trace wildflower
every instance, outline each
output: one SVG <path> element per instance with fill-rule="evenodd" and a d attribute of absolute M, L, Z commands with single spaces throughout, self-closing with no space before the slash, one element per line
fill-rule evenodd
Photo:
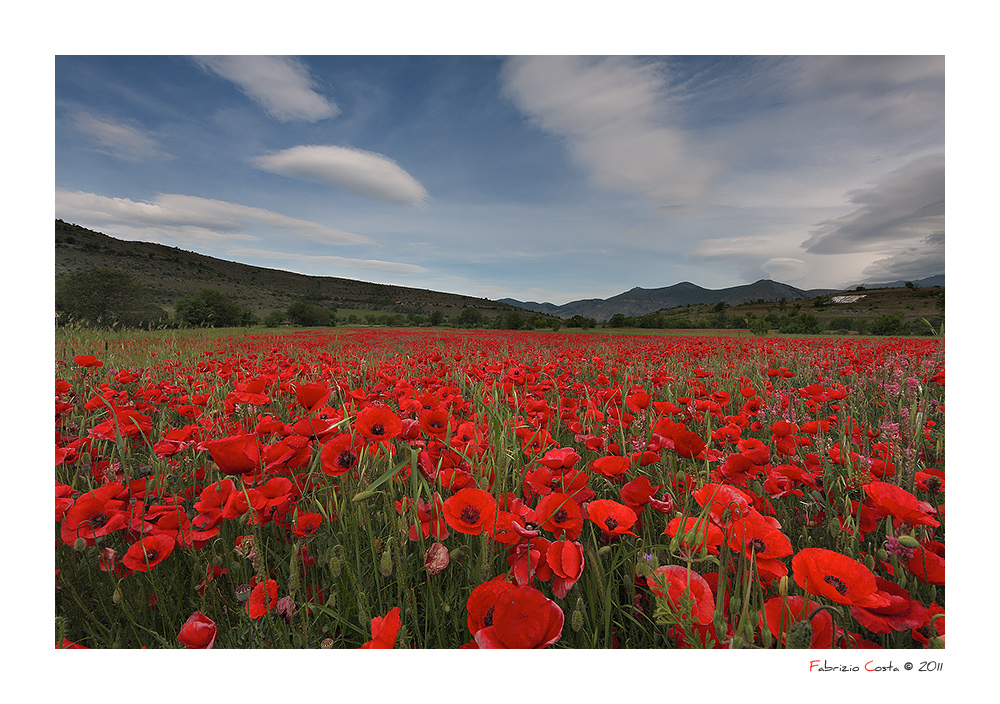
<path fill-rule="evenodd" d="M 474 638 L 479 648 L 522 649 L 545 648 L 557 642 L 561 636 L 565 618 L 561 608 L 535 588 L 528 586 L 514 586 L 498 595 L 492 611 L 491 624 L 476 632 Z"/>
<path fill-rule="evenodd" d="M 196 611 L 186 620 L 176 638 L 189 649 L 212 649 L 218 633 L 218 629 L 215 623 L 200 611 Z"/>
<path fill-rule="evenodd" d="M 248 613 L 252 619 L 258 619 L 268 612 L 274 609 L 277 604 L 277 594 L 278 586 L 276 581 L 272 579 L 268 579 L 264 582 L 258 583 L 252 590 L 247 601 Z"/>
<path fill-rule="evenodd" d="M 443 543 L 435 542 L 426 551 L 424 557 L 424 567 L 428 574 L 433 575 L 439 574 L 448 566 L 450 559 L 449 552 L 447 548 Z"/>
<path fill-rule="evenodd" d="M 638 537 L 629 529 L 635 524 L 637 517 L 633 510 L 617 502 L 610 500 L 594 500 L 587 504 L 588 519 L 592 521 L 602 530 L 603 537 L 608 538 L 629 534 Z"/>
<path fill-rule="evenodd" d="M 455 494 L 444 501 L 443 508 L 444 517 L 449 526 L 457 532 L 473 535 L 477 535 L 483 532 L 493 523 L 493 519 L 496 508 L 496 499 L 486 491 L 475 488 L 465 488 Z"/>
<path fill-rule="evenodd" d="M 399 435 L 402 431 L 402 422 L 387 406 L 367 406 L 358 413 L 356 424 L 358 433 L 371 442 L 389 440 Z"/>
<path fill-rule="evenodd" d="M 805 548 L 796 553 L 792 560 L 793 577 L 797 584 L 808 593 L 823 596 L 839 604 L 875 608 L 889 606 L 890 600 L 879 591 L 875 576 L 870 570 L 861 563 L 838 552 L 821 548 Z"/>
<path fill-rule="evenodd" d="M 260 448 L 256 434 L 243 435 L 226 437 L 201 443 L 200 448 L 208 450 L 219 469 L 223 473 L 229 475 L 236 475 L 256 472 L 261 466 Z"/>
<path fill-rule="evenodd" d="M 648 587 L 659 597 L 668 599 L 673 610 L 683 609 L 685 602 L 690 604 L 690 611 L 680 614 L 683 619 L 696 623 L 705 624 L 711 623 L 715 602 L 710 585 L 702 576 L 684 567 L 676 565 L 666 565 L 656 569 L 646 580 Z"/>
<path fill-rule="evenodd" d="M 372 639 L 361 646 L 361 649 L 392 649 L 401 626 L 400 607 L 394 607 L 383 617 L 374 617 L 371 621 L 371 633 Z"/>
<path fill-rule="evenodd" d="M 574 540 L 582 533 L 583 519 L 582 511 L 576 501 L 568 495 L 561 493 L 551 493 L 541 498 L 535 509 L 536 520 L 540 528 L 551 532 L 557 538 L 565 537 L 570 540 Z"/>
<path fill-rule="evenodd" d="M 161 562 L 173 551 L 175 544 L 174 538 L 161 534 L 147 536 L 131 546 L 122 559 L 122 563 L 128 568 L 135 571 L 148 571 Z"/>

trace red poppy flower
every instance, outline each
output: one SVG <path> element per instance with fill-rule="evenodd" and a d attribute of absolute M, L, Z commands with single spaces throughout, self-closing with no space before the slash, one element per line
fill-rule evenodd
<path fill-rule="evenodd" d="M 838 552 L 821 548 L 806 548 L 799 551 L 792 559 L 793 576 L 796 583 L 808 593 L 823 596 L 837 603 L 849 606 L 862 606 L 868 608 L 876 608 L 888 606 L 890 602 L 887 596 L 879 594 L 875 575 L 863 564 Z"/>
<path fill-rule="evenodd" d="M 296 398 L 299 404 L 308 411 L 314 411 L 323 406 L 329 398 L 331 392 L 325 383 L 317 383 L 313 384 L 300 384 L 296 385 L 295 390 Z"/>
<path fill-rule="evenodd" d="M 486 533 L 494 540 L 500 543 L 508 545 L 514 545 L 521 539 L 521 535 L 512 525 L 516 523 L 522 531 L 524 529 L 522 518 L 508 511 L 498 510 L 494 514 L 494 519 L 486 528 Z"/>
<path fill-rule="evenodd" d="M 81 367 L 103 367 L 103 362 L 99 360 L 93 355 L 79 355 L 74 357 L 74 362 Z"/>
<path fill-rule="evenodd" d="M 651 483 L 648 477 L 644 475 L 630 481 L 621 488 L 620 493 L 623 502 L 638 515 L 659 488 L 661 488 L 661 485 L 654 487 Z"/>
<path fill-rule="evenodd" d="M 943 543 L 936 541 L 925 541 L 921 543 L 922 549 L 918 548 L 914 550 L 914 554 L 912 558 L 906 561 L 906 568 L 920 580 L 926 583 L 937 585 L 945 585 L 945 547 Z"/>
<path fill-rule="evenodd" d="M 496 500 L 492 495 L 483 490 L 469 487 L 462 490 L 445 500 L 443 507 L 444 518 L 450 527 L 458 532 L 473 535 L 477 535 L 483 532 L 488 526 L 492 525 L 496 508 Z"/>
<path fill-rule="evenodd" d="M 183 625 L 177 637 L 180 642 L 188 648 L 195 649 L 212 649 L 218 633 L 218 629 L 215 623 L 204 615 L 201 611 L 195 611 Z"/>
<path fill-rule="evenodd" d="M 792 554 L 793 550 L 790 540 L 781 532 L 780 527 L 776 519 L 761 514 L 755 510 L 751 510 L 748 516 L 731 523 L 727 532 L 729 545 L 732 550 L 743 552 L 748 558 L 752 555 L 757 559 L 763 558 L 768 559 L 782 558 Z"/>
<path fill-rule="evenodd" d="M 565 537 L 570 540 L 574 540 L 582 533 L 583 519 L 582 511 L 576 501 L 571 497 L 562 493 L 551 493 L 541 498 L 535 509 L 536 522 L 543 529 L 549 531 L 557 538 Z"/>
<path fill-rule="evenodd" d="M 929 514 L 934 510 L 927 502 L 920 502 L 916 496 L 896 485 L 879 481 L 871 481 L 863 487 L 872 505 L 882 517 L 890 515 L 902 522 L 933 527 L 937 527 L 941 524 Z"/>
<path fill-rule="evenodd" d="M 776 596 L 767 600 L 759 619 L 759 628 L 763 631 L 766 615 L 766 627 L 775 638 L 784 643 L 788 633 L 794 624 L 807 618 L 820 604 L 800 596 L 785 597 Z M 824 609 L 811 618 L 812 634 L 809 648 L 831 648 L 833 643 L 834 627 L 832 615 Z"/>
<path fill-rule="evenodd" d="M 886 607 L 868 609 L 855 606 L 850 608 L 851 615 L 863 626 L 874 633 L 889 633 L 895 631 L 909 630 L 922 624 L 927 612 L 927 608 L 911 599 L 907 591 L 893 582 L 876 577 L 876 582 L 881 594 L 887 595 L 891 603 Z"/>
<path fill-rule="evenodd" d="M 125 502 L 119 498 L 126 490 L 122 482 L 111 482 L 81 496 L 66 510 L 60 527 L 61 537 L 64 543 L 71 545 L 79 538 L 83 538 L 89 546 L 93 546 L 96 539 L 126 527 L 127 519 L 124 511 Z"/>
<path fill-rule="evenodd" d="M 924 645 L 925 648 L 930 646 L 930 640 L 935 634 L 943 643 L 945 639 L 945 610 L 939 605 L 935 603 L 931 603 L 927 610 L 924 618 L 921 624 L 911 630 L 911 634 L 914 639 Z"/>
<path fill-rule="evenodd" d="M 362 450 L 360 443 L 347 434 L 342 434 L 334 437 L 325 444 L 320 452 L 321 470 L 329 476 L 340 476 L 347 473 L 356 466 Z"/>
<path fill-rule="evenodd" d="M 356 421 L 357 431 L 365 438 L 372 442 L 390 440 L 402 433 L 402 422 L 387 406 L 367 406 L 359 412 Z"/>
<path fill-rule="evenodd" d="M 294 535 L 298 538 L 302 539 L 306 536 L 315 534 L 319 527 L 322 523 L 323 519 L 321 514 L 312 512 L 300 512 L 297 517 L 293 531 Z"/>
<path fill-rule="evenodd" d="M 449 418 L 450 414 L 447 408 L 423 409 L 419 414 L 419 421 L 420 427 L 427 435 L 443 439 L 446 435 L 449 428 Z"/>
<path fill-rule="evenodd" d="M 725 540 L 723 532 L 713 521 L 698 516 L 686 517 L 688 518 L 677 517 L 672 519 L 665 528 L 664 534 L 674 537 L 680 531 L 684 536 L 681 540 L 681 544 L 690 552 L 694 553 L 706 548 L 709 554 L 719 555 L 719 548 Z"/>
<path fill-rule="evenodd" d="M 373 617 L 370 625 L 372 639 L 361 646 L 361 649 L 393 649 L 399 631 L 401 627 L 400 607 L 394 607 L 383 617 Z"/>
<path fill-rule="evenodd" d="M 631 459 L 626 456 L 604 456 L 593 461 L 590 465 L 591 470 L 613 481 L 617 480 L 623 476 L 631 467 Z"/>
<path fill-rule="evenodd" d="M 473 637 L 478 631 L 492 625 L 495 604 L 500 594 L 515 587 L 507 579 L 507 575 L 500 575 L 474 588 L 467 601 L 467 625 Z"/>
<path fill-rule="evenodd" d="M 720 523 L 722 514 L 728 510 L 730 514 L 730 521 L 748 515 L 749 509 L 753 502 L 752 497 L 738 488 L 722 484 L 706 484 L 692 494 L 698 504 L 703 507 L 710 503 L 711 518 Z"/>
<path fill-rule="evenodd" d="M 148 571 L 165 559 L 174 550 L 175 540 L 168 535 L 158 534 L 148 536 L 132 545 L 122 558 L 122 563 L 128 568 L 134 571 Z"/>
<path fill-rule="evenodd" d="M 261 468 L 260 446 L 256 435 L 248 434 L 244 435 L 226 437 L 208 441 L 201 443 L 200 448 L 208 450 L 219 469 L 223 474 L 232 475 L 252 473 Z"/>
<path fill-rule="evenodd" d="M 552 582 L 553 592 L 556 597 L 562 599 L 581 577 L 585 562 L 583 545 L 578 542 L 563 541 L 555 541 L 549 545 L 546 556 L 546 561 L 553 573 Z"/>
<path fill-rule="evenodd" d="M 600 527 L 605 536 L 619 536 L 625 534 L 636 536 L 630 529 L 636 522 L 637 516 L 633 510 L 617 502 L 610 500 L 594 500 L 587 504 L 588 518 Z"/>
<path fill-rule="evenodd" d="M 669 599 L 674 609 L 683 609 L 683 602 L 690 602 L 690 611 L 682 616 L 695 623 L 706 624 L 711 622 L 715 606 L 715 601 L 710 585 L 701 575 L 678 565 L 667 565 L 657 568 L 647 579 L 647 584 L 656 596 Z"/>
<path fill-rule="evenodd" d="M 582 458 L 573 448 L 564 447 L 554 449 L 547 451 L 543 457 L 537 460 L 552 471 L 559 471 L 573 468 L 577 462 Z"/>
<path fill-rule="evenodd" d="M 248 613 L 251 619 L 258 619 L 268 612 L 275 608 L 277 604 L 277 598 L 278 586 L 276 580 L 269 579 L 264 582 L 257 584 L 251 592 L 247 603 Z"/>
<path fill-rule="evenodd" d="M 492 623 L 475 633 L 475 641 L 479 648 L 522 649 L 535 649 L 548 647 L 560 639 L 564 622 L 564 614 L 558 605 L 531 586 L 521 586 L 507 589 L 497 597 L 493 610 Z"/>

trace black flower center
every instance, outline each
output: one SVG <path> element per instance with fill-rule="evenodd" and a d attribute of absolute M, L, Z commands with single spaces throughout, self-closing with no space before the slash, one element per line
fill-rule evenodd
<path fill-rule="evenodd" d="M 96 528 L 103 527 L 110 519 L 106 513 L 102 512 L 94 515 L 91 519 L 91 525 Z"/>
<path fill-rule="evenodd" d="M 337 463 L 340 467 L 347 468 L 352 467 L 357 457 L 349 450 L 344 450 L 337 456 Z"/>
<path fill-rule="evenodd" d="M 464 522 L 472 524 L 476 523 L 479 519 L 481 514 L 479 509 L 473 506 L 465 506 L 462 510 L 460 517 Z"/>
<path fill-rule="evenodd" d="M 932 477 L 927 480 L 926 485 L 928 493 L 936 493 L 939 491 L 941 484 L 940 479 L 936 477 Z"/>
<path fill-rule="evenodd" d="M 846 595 L 847 589 L 846 583 L 838 577 L 832 575 L 828 575 L 823 578 L 826 583 L 832 586 L 842 595 Z"/>
<path fill-rule="evenodd" d="M 383 425 L 376 423 L 371 426 L 371 433 L 374 435 L 385 435 L 385 429 Z"/>
<path fill-rule="evenodd" d="M 760 538 L 755 538 L 750 541 L 750 546 L 753 551 L 758 554 L 764 552 L 766 548 L 766 544 Z"/>
<path fill-rule="evenodd" d="M 607 527 L 609 532 L 614 530 L 619 524 L 617 520 L 613 517 L 609 516 L 605 519 L 604 523 Z"/>
<path fill-rule="evenodd" d="M 552 516 L 553 520 L 557 523 L 562 523 L 568 519 L 568 514 L 565 509 L 560 509 Z"/>
<path fill-rule="evenodd" d="M 484 625 L 488 627 L 492 625 L 493 621 L 494 610 L 495 606 L 490 606 L 485 615 L 484 616 Z"/>
<path fill-rule="evenodd" d="M 145 551 L 145 558 L 147 562 L 155 561 L 158 555 L 158 551 L 154 549 L 149 550 Z"/>

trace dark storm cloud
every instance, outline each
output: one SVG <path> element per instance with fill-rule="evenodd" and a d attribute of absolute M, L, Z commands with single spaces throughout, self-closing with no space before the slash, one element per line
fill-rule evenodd
<path fill-rule="evenodd" d="M 820 223 L 802 245 L 808 252 L 818 254 L 837 254 L 887 250 L 905 243 L 918 241 L 937 236 L 943 240 L 945 229 L 945 159 L 942 154 L 918 159 L 889 174 L 885 180 L 870 188 L 856 190 L 849 193 L 849 202 L 861 207 L 847 215 Z"/>

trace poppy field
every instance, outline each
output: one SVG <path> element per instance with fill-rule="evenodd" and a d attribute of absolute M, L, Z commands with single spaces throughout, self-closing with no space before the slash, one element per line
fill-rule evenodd
<path fill-rule="evenodd" d="M 661 336 L 446 330 L 338 329 L 274 334 L 135 333 L 111 338 L 65 331 L 57 338 L 55 374 L 55 642 L 56 648 L 655 648 L 659 649 L 942 648 L 945 642 L 944 339 Z"/>

